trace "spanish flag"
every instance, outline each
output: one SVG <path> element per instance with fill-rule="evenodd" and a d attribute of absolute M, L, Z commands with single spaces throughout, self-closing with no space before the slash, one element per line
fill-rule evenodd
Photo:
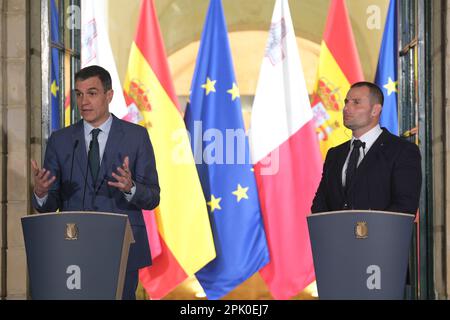
<path fill-rule="evenodd" d="M 342 143 L 351 138 L 352 134 L 350 130 L 345 128 L 343 124 L 342 112 L 344 105 L 344 100 L 348 91 L 353 83 L 364 80 L 358 53 L 355 43 L 346 5 L 344 0 L 332 0 L 330 5 L 324 35 L 321 44 L 321 49 L 319 59 L 319 64 L 314 92 L 311 99 L 316 127 L 316 131 L 320 142 L 320 149 L 324 159 L 329 148 L 333 147 Z"/>
<path fill-rule="evenodd" d="M 191 150 L 190 143 L 184 122 L 180 113 L 167 62 L 153 0 L 143 0 L 135 39 L 131 47 L 127 73 L 124 83 L 124 91 L 129 110 L 128 115 L 136 119 L 130 119 L 147 127 L 154 148 L 161 193 L 160 205 L 155 211 L 162 251 L 153 261 L 153 265 L 140 270 L 139 275 L 141 283 L 151 298 L 159 300 L 189 276 L 193 275 L 215 257 L 215 249 L 205 200 Z"/>

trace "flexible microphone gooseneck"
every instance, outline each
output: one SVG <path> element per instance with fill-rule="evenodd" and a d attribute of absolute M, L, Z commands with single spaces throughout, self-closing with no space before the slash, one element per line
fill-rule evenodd
<path fill-rule="evenodd" d="M 76 141 L 75 139 L 74 145 L 72 151 L 71 167 L 70 174 L 70 178 L 69 182 L 71 186 L 72 181 L 73 171 L 74 158 L 75 152 L 79 142 L 78 138 Z"/>
<path fill-rule="evenodd" d="M 93 142 L 93 138 L 90 142 L 89 147 L 89 149 L 87 157 L 87 163 L 85 172 L 83 192 L 83 196 L 82 205 L 83 211 L 85 211 L 85 197 L 87 182 L 88 171 L 89 165 L 89 160 L 92 147 Z"/>
<path fill-rule="evenodd" d="M 75 140 L 72 151 L 71 166 L 70 172 L 69 187 L 69 191 L 72 191 L 73 193 L 72 183 L 73 169 L 75 152 L 79 142 L 78 138 L 77 140 Z M 66 207 L 70 208 L 70 201 L 71 197 L 69 194 L 68 201 L 68 206 Z"/>

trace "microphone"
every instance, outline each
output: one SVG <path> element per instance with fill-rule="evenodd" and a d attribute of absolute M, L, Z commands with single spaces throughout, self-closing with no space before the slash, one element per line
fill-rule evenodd
<path fill-rule="evenodd" d="M 75 152 L 78 145 L 79 141 L 77 138 L 74 143 L 72 151 L 71 166 L 70 172 L 69 187 L 69 191 L 73 191 L 72 184 L 73 169 L 74 159 Z M 70 200 L 71 198 L 69 194 L 68 202 L 68 206 L 70 209 Z"/>
<path fill-rule="evenodd" d="M 92 138 L 89 145 L 89 149 L 87 157 L 87 163 L 85 173 L 83 191 L 83 195 L 82 206 L 84 212 L 85 210 L 85 197 L 87 182 L 88 170 L 89 164 L 89 160 L 92 146 L 93 142 L 93 140 Z"/>
<path fill-rule="evenodd" d="M 72 151 L 71 167 L 70 174 L 70 178 L 69 182 L 71 186 L 72 181 L 73 167 L 74 159 L 74 155 L 79 142 L 79 140 L 77 139 L 74 144 Z"/>

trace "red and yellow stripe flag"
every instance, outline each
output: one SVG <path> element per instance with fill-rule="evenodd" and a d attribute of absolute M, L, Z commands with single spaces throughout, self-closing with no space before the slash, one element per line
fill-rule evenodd
<path fill-rule="evenodd" d="M 344 100 L 350 85 L 364 79 L 361 67 L 358 52 L 355 43 L 346 5 L 344 0 L 332 0 L 330 4 L 324 35 L 321 44 L 321 48 L 316 83 L 311 103 L 312 105 L 316 125 L 316 129 L 320 142 L 320 149 L 324 159 L 329 148 L 333 147 L 342 143 L 351 138 L 351 131 L 345 128 L 343 124 L 342 111 L 344 104 Z"/>
<path fill-rule="evenodd" d="M 185 125 L 180 113 L 167 62 L 153 0 L 143 0 L 135 39 L 131 47 L 127 73 L 124 83 L 124 91 L 129 109 L 129 115 L 135 115 L 139 123 L 147 127 L 154 148 L 161 193 L 160 205 L 155 211 L 162 251 L 153 261 L 153 265 L 140 270 L 139 276 L 142 284 L 152 299 L 159 299 L 163 297 L 189 276 L 193 275 L 215 257 L 214 244 L 206 204 L 193 157 Z"/>
<path fill-rule="evenodd" d="M 71 105 L 70 92 L 71 91 L 67 92 L 65 96 L 64 107 L 64 127 L 67 127 L 71 125 Z"/>

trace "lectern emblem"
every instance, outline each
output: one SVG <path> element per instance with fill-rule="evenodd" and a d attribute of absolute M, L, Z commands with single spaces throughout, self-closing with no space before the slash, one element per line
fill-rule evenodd
<path fill-rule="evenodd" d="M 360 221 L 356 223 L 355 230 L 355 235 L 357 239 L 364 239 L 368 237 L 368 229 L 367 222 L 364 221 Z"/>
<path fill-rule="evenodd" d="M 66 224 L 65 239 L 68 240 L 77 240 L 78 238 L 78 229 L 76 224 L 74 223 L 68 223 Z"/>

